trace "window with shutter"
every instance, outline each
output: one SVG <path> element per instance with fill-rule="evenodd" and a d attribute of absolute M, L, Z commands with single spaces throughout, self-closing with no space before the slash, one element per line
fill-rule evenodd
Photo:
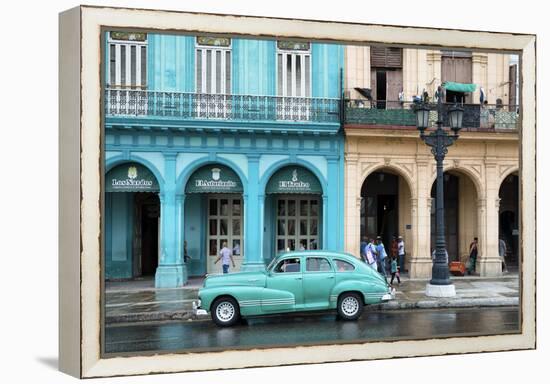
<path fill-rule="evenodd" d="M 231 38 L 219 37 L 199 36 L 196 40 L 196 81 L 197 115 L 202 117 L 215 118 L 226 118 L 230 116 L 231 110 Z"/>
<path fill-rule="evenodd" d="M 231 94 L 231 38 L 199 36 L 196 41 L 196 92 L 204 94 Z"/>
<path fill-rule="evenodd" d="M 311 93 L 311 71 L 310 67 L 311 59 L 311 48 L 310 43 L 302 42 L 277 41 L 277 93 L 279 96 L 298 97 L 310 97 Z"/>
<path fill-rule="evenodd" d="M 402 68 L 402 48 L 388 47 L 371 47 L 371 68 Z"/>
<path fill-rule="evenodd" d="M 147 34 L 143 33 L 121 32 L 117 32 L 113 31 L 108 34 L 108 42 L 109 64 L 106 77 L 108 87 L 113 88 L 142 89 L 146 88 L 147 38 Z"/>
<path fill-rule="evenodd" d="M 311 44 L 307 42 L 277 41 L 277 95 L 281 97 L 277 100 L 277 118 L 283 120 L 309 120 L 311 107 L 309 98 L 311 95 Z"/>

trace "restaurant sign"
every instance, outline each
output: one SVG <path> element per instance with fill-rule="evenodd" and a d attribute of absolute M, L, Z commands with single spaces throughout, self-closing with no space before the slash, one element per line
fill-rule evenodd
<path fill-rule="evenodd" d="M 211 165 L 205 166 L 195 171 L 187 183 L 186 189 L 185 193 L 243 193 L 243 188 L 242 183 L 238 175 L 230 168 L 220 164 Z"/>
<path fill-rule="evenodd" d="M 316 176 L 310 171 L 302 167 L 296 166 L 290 166 L 281 169 L 274 174 L 269 181 L 266 189 L 266 193 L 275 193 L 282 194 L 286 193 L 297 194 L 322 194 L 322 188 Z"/>
<path fill-rule="evenodd" d="M 142 165 L 137 163 L 125 163 L 114 168 L 107 173 L 105 182 L 106 192 L 159 192 L 159 185 L 157 179 L 151 171 Z"/>

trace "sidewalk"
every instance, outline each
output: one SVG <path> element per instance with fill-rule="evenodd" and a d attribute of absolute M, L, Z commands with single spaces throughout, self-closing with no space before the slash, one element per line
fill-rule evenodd
<path fill-rule="evenodd" d="M 198 290 L 202 285 L 203 278 L 191 278 L 185 287 L 170 289 L 154 289 L 154 281 L 151 277 L 143 279 L 123 282 L 107 282 L 105 295 L 106 301 L 106 324 L 127 323 L 153 321 L 183 320 L 190 321 L 195 319 L 192 313 L 192 301 L 198 299 Z M 475 276 L 451 277 L 456 289 L 456 296 L 452 298 L 435 298 L 424 296 L 427 280 L 410 280 L 404 275 L 400 285 L 394 285 L 396 289 L 396 297 L 394 301 L 367 307 L 373 310 L 380 309 L 389 310 L 423 308 L 458 308 L 469 307 L 514 306 L 519 304 L 519 289 L 518 274 L 513 272 L 498 278 L 483 278 Z"/>

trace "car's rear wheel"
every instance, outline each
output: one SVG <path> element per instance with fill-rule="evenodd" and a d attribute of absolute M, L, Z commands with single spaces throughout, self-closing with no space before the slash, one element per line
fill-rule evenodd
<path fill-rule="evenodd" d="M 363 303 L 361 298 L 358 293 L 352 292 L 347 292 L 349 293 L 344 293 L 339 297 L 337 306 L 338 314 L 342 319 L 347 320 L 355 320 L 359 318 L 363 310 Z"/>
<path fill-rule="evenodd" d="M 211 308 L 211 312 L 212 320 L 219 326 L 231 326 L 235 324 L 240 318 L 240 312 L 239 307 L 235 299 L 231 297 L 222 297 L 215 300 Z"/>

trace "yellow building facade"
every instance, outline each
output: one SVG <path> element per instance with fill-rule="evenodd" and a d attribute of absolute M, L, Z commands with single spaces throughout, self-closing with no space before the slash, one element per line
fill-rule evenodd
<path fill-rule="evenodd" d="M 400 66 L 387 55 L 381 62 L 380 56 L 374 57 L 369 47 L 346 47 L 345 66 L 345 93 L 347 97 L 345 124 L 345 250 L 359 257 L 360 243 L 366 237 L 382 236 L 388 250 L 392 236 L 403 235 L 406 250 L 405 267 L 411 278 L 429 278 L 431 274 L 434 239 L 435 180 L 436 176 L 435 161 L 428 146 L 421 140 L 414 124 L 414 114 L 408 101 L 425 91 L 431 96 L 442 82 L 442 71 L 449 77 L 449 68 L 456 64 L 448 59 L 448 52 L 418 49 L 401 49 Z M 515 69 L 508 55 L 489 53 L 457 53 L 457 74 L 477 85 L 476 92 L 465 99 L 474 115 L 470 125 L 462 130 L 458 141 L 448 149 L 444 165 L 445 174 L 446 236 L 449 261 L 468 263 L 470 244 L 476 236 L 479 244 L 476 272 L 483 276 L 500 276 L 503 270 L 499 250 L 501 239 L 506 246 L 505 260 L 514 263 L 518 260 L 518 211 L 519 150 L 517 109 L 515 105 Z M 377 82 L 387 80 L 385 101 L 378 98 L 366 99 L 359 88 L 368 89 L 379 96 L 384 91 Z M 390 68 L 382 68 L 387 74 L 380 75 L 380 66 L 374 67 L 370 63 L 375 60 L 379 63 L 390 63 Z M 484 89 L 488 107 L 479 106 L 480 87 Z M 394 93 L 400 84 L 405 102 L 399 102 Z"/>

